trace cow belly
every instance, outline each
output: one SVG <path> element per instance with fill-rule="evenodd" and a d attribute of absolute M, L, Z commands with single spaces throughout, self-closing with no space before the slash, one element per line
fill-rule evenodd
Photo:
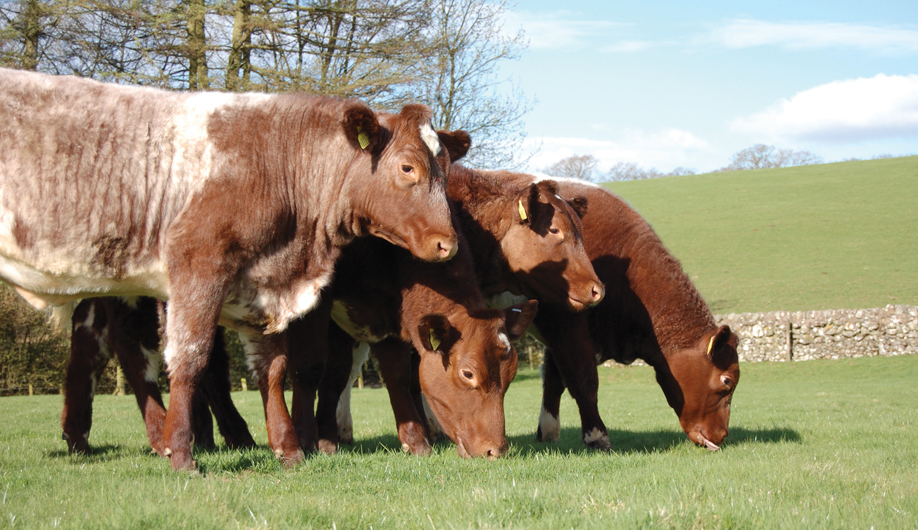
<path fill-rule="evenodd" d="M 51 306 L 59 306 L 72 301 L 97 296 L 140 295 L 167 298 L 169 290 L 167 276 L 163 270 L 146 270 L 122 279 L 116 279 L 94 276 L 84 271 L 69 271 L 62 274 L 47 272 L 0 254 L 0 278 L 13 286 L 21 296 L 35 308 L 42 309 Z"/>
<path fill-rule="evenodd" d="M 362 326 L 353 322 L 350 316 L 350 308 L 345 304 L 339 301 L 334 301 L 331 316 L 332 320 L 343 330 L 358 341 L 370 343 L 377 343 L 387 338 L 390 335 L 377 336 L 368 327 Z"/>

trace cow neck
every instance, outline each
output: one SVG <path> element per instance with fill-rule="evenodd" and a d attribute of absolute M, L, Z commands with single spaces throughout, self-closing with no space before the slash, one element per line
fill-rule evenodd
<path fill-rule="evenodd" d="M 499 178 L 497 173 L 472 170 L 453 163 L 450 173 L 448 189 L 449 198 L 457 204 L 460 229 L 471 247 L 471 257 L 481 290 L 486 295 L 493 295 L 510 289 L 519 294 L 519 288 L 501 250 L 501 243 L 511 225 L 505 214 L 512 199 L 521 194 L 528 182 L 522 186 L 508 179 Z M 506 175 L 501 171 L 500 176 Z"/>
<path fill-rule="evenodd" d="M 609 255 L 618 257 L 628 263 L 626 273 L 628 287 L 649 316 L 652 335 L 663 356 L 668 358 L 676 352 L 694 346 L 703 335 L 716 327 L 710 310 L 676 258 L 671 255 L 646 221 L 622 200 L 606 192 L 602 192 L 602 197 L 589 197 L 591 212 L 602 212 L 602 226 L 605 233 L 599 234 L 592 230 L 585 234 L 585 242 L 594 248 L 588 250 L 590 256 Z M 639 355 L 650 363 L 654 365 L 653 351 L 657 348 L 641 348 Z M 595 250 L 597 243 L 605 247 L 601 253 Z M 589 213 L 584 220 L 584 226 L 590 217 Z M 611 201 L 612 205 L 599 203 Z M 611 217 L 606 215 L 610 212 L 615 212 Z M 638 317 L 646 326 L 646 320 Z"/>

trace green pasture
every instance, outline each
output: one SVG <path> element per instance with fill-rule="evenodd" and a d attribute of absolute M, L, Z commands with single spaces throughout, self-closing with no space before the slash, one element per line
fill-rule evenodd
<path fill-rule="evenodd" d="M 652 224 L 672 253 L 677 256 L 716 313 L 880 307 L 890 304 L 918 304 L 918 156 L 901 158 L 839 163 L 766 170 L 719 173 L 606 184 L 612 190 L 628 200 Z"/>
<path fill-rule="evenodd" d="M 84 457 L 69 457 L 59 435 L 60 396 L 0 397 L 0 528 L 393 528 L 402 529 L 501 528 L 913 528 L 918 527 L 918 386 L 918 356 L 832 361 L 745 364 L 733 405 L 730 437 L 717 454 L 688 443 L 648 367 L 601 368 L 600 402 L 615 450 L 611 455 L 586 451 L 579 441 L 579 420 L 571 399 L 562 401 L 562 440 L 555 444 L 537 444 L 532 437 L 539 408 L 540 384 L 536 372 L 524 371 L 510 387 L 506 403 L 510 456 L 496 461 L 460 460 L 452 444 L 439 443 L 429 459 L 401 454 L 384 390 L 356 390 L 354 396 L 356 444 L 333 456 L 315 456 L 293 469 L 284 469 L 268 450 L 258 392 L 235 392 L 234 397 L 260 445 L 257 450 L 196 452 L 202 474 L 173 473 L 165 460 L 150 455 L 133 397 L 98 396 L 92 437 L 95 453 Z"/>

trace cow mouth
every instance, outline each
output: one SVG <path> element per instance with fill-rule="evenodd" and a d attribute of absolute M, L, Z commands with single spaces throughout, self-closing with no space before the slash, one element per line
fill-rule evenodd
<path fill-rule="evenodd" d="M 460 457 L 465 458 L 470 458 L 471 456 L 464 444 L 461 437 L 457 436 L 456 438 L 457 450 Z"/>
<path fill-rule="evenodd" d="M 373 236 L 378 237 L 402 248 L 409 249 L 408 243 L 402 238 L 393 232 L 386 230 L 380 225 L 373 224 L 368 227 L 368 232 Z"/>

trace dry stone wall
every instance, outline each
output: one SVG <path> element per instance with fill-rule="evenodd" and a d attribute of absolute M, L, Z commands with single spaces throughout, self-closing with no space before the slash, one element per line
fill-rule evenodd
<path fill-rule="evenodd" d="M 833 359 L 868 356 L 888 356 L 918 353 L 918 306 L 890 305 L 884 308 L 795 312 L 780 311 L 774 312 L 715 315 L 719 324 L 727 324 L 740 337 L 739 352 L 740 360 L 745 362 L 823 359 Z"/>

